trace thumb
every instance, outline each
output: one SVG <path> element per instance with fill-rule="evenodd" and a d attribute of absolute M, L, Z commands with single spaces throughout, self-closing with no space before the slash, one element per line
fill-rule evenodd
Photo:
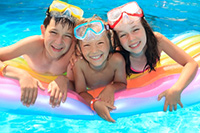
<path fill-rule="evenodd" d="M 45 89 L 40 81 L 38 81 L 38 87 L 43 91 L 45 91 Z"/>
<path fill-rule="evenodd" d="M 116 109 L 116 107 L 108 103 L 106 105 L 109 109 L 114 110 Z"/>
<path fill-rule="evenodd" d="M 48 93 L 50 93 L 52 88 L 51 86 L 51 82 L 48 86 Z"/>
<path fill-rule="evenodd" d="M 163 92 L 162 93 L 158 95 L 158 100 L 159 102 L 162 98 L 163 97 L 165 96 L 165 91 Z"/>

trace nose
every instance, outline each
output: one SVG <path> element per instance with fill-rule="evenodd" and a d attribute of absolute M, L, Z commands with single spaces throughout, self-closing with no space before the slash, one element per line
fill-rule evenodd
<path fill-rule="evenodd" d="M 133 34 L 129 33 L 128 36 L 129 41 L 133 41 L 135 38 L 135 36 Z"/>
<path fill-rule="evenodd" d="M 55 42 L 57 43 L 55 44 L 62 44 L 62 36 L 59 36 L 57 37 Z"/>
<path fill-rule="evenodd" d="M 95 45 L 94 44 L 91 48 L 92 53 L 96 53 L 98 50 L 97 46 Z"/>

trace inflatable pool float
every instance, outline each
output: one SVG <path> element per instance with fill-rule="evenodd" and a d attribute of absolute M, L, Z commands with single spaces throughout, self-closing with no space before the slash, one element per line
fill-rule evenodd
<path fill-rule="evenodd" d="M 127 80 L 128 83 L 127 88 L 128 89 L 115 93 L 115 103 L 114 103 L 117 108 L 116 110 L 111 111 L 111 115 L 114 119 L 142 113 L 161 111 L 163 110 L 164 102 L 164 97 L 161 101 L 157 101 L 157 98 L 160 93 L 169 88 L 176 82 L 180 74 L 182 67 L 176 63 L 164 53 L 162 53 L 160 63 L 156 69 L 157 70 L 150 73 L 146 72 L 141 74 L 134 74 L 130 76 Z M 19 84 L 17 80 L 12 79 L 4 77 L 0 77 L 0 111 L 10 112 L 9 113 L 33 115 L 50 115 L 74 119 L 101 119 L 96 113 L 92 111 L 82 98 L 76 93 L 71 91 L 68 92 L 68 97 L 66 103 L 61 103 L 60 107 L 52 108 L 49 104 L 49 94 L 45 91 L 39 91 L 37 99 L 34 105 L 29 107 L 23 106 L 20 100 L 20 93 L 21 95 Z M 182 48 L 200 64 L 200 32 L 191 31 L 183 34 L 179 35 L 172 40 L 175 44 Z M 200 102 L 200 68 L 199 68 L 195 78 L 187 87 L 183 92 L 181 96 L 181 100 L 185 108 L 186 107 Z M 46 86 L 50 82 L 56 78 L 56 76 L 41 75 L 36 73 L 30 69 L 25 61 L 21 58 L 16 58 L 16 59 L 9 61 L 4 62 L 7 64 L 27 70 L 30 74 L 38 79 Z M 95 96 L 102 90 L 98 89 L 94 91 L 89 91 L 89 93 Z"/>

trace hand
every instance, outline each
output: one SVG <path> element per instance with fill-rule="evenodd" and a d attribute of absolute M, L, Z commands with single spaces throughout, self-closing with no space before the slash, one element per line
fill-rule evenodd
<path fill-rule="evenodd" d="M 99 95 L 98 98 L 102 100 L 100 101 L 103 101 L 107 103 L 108 103 L 113 106 L 114 104 L 114 96 L 115 90 L 111 85 L 107 85 L 102 91 Z"/>
<path fill-rule="evenodd" d="M 34 78 L 28 74 L 25 75 L 27 76 L 23 76 L 19 79 L 19 83 L 21 88 L 21 101 L 23 104 L 24 105 L 28 107 L 29 107 L 31 103 L 33 105 L 35 103 L 37 96 L 38 92 L 38 88 L 40 88 L 43 92 L 45 89 L 42 85 L 40 81 Z"/>
<path fill-rule="evenodd" d="M 83 59 L 83 58 L 80 53 L 77 54 L 73 53 L 70 59 L 70 63 L 72 67 L 73 67 L 75 63 L 76 63 L 78 59 Z"/>
<path fill-rule="evenodd" d="M 159 94 L 158 98 L 159 102 L 162 98 L 163 97 L 165 97 L 164 110 L 165 111 L 166 111 L 168 106 L 169 106 L 169 111 L 172 111 L 174 109 L 176 112 L 177 108 L 177 104 L 179 104 L 183 109 L 183 105 L 181 101 L 180 100 L 181 92 L 176 90 L 177 89 L 171 88 L 167 90 L 166 90 L 160 94 Z"/>
<path fill-rule="evenodd" d="M 50 93 L 50 102 L 48 102 L 52 105 L 53 109 L 56 105 L 57 106 L 59 107 L 61 102 L 61 99 L 63 103 L 66 101 L 67 97 L 67 90 L 68 86 L 67 86 L 69 82 L 68 79 L 64 76 L 58 76 L 58 78 L 50 83 L 48 86 L 48 93 Z"/>
<path fill-rule="evenodd" d="M 115 122 L 115 120 L 111 118 L 109 111 L 109 108 L 111 110 L 116 109 L 116 107 L 102 101 L 96 101 L 94 104 L 94 108 L 98 115 L 105 120 L 109 121 L 110 122 Z"/>

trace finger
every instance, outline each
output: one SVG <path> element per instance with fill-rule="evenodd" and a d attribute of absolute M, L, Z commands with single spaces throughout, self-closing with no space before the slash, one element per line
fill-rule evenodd
<path fill-rule="evenodd" d="M 64 103 L 66 101 L 67 97 L 67 93 L 66 91 L 63 95 L 62 103 L 63 102 Z"/>
<path fill-rule="evenodd" d="M 21 102 L 24 102 L 25 97 L 25 93 L 24 89 L 21 89 Z"/>
<path fill-rule="evenodd" d="M 116 108 L 116 107 L 112 105 L 107 103 L 106 106 L 109 108 L 107 109 L 115 110 Z"/>
<path fill-rule="evenodd" d="M 50 104 L 52 105 L 54 101 L 55 93 L 55 89 L 53 89 L 51 90 L 50 99 Z"/>
<path fill-rule="evenodd" d="M 38 92 L 37 88 L 33 93 L 33 97 L 31 102 L 32 106 L 35 102 L 37 97 Z"/>
<path fill-rule="evenodd" d="M 183 107 L 183 106 L 182 102 L 179 101 L 178 103 L 181 107 L 182 109 Z"/>
<path fill-rule="evenodd" d="M 173 106 L 171 105 L 169 105 L 169 111 L 172 112 Z"/>
<path fill-rule="evenodd" d="M 177 108 L 177 105 L 174 105 L 174 109 L 176 112 Z"/>
<path fill-rule="evenodd" d="M 57 104 L 58 108 L 60 105 L 63 94 L 61 93 L 60 92 L 58 99 Z"/>
<path fill-rule="evenodd" d="M 50 93 L 52 89 L 51 82 L 48 86 L 48 93 Z"/>
<path fill-rule="evenodd" d="M 33 97 L 34 88 L 33 90 L 32 88 L 29 92 L 27 104 L 30 105 Z"/>
<path fill-rule="evenodd" d="M 102 119 L 107 120 L 104 116 L 100 115 L 99 115 Z"/>
<path fill-rule="evenodd" d="M 164 109 L 165 113 L 167 110 L 168 105 L 166 101 L 165 100 Z"/>
<path fill-rule="evenodd" d="M 158 95 L 158 100 L 159 102 L 162 98 L 163 96 L 164 98 L 165 94 L 163 91 L 162 93 Z"/>
<path fill-rule="evenodd" d="M 111 118 L 110 114 L 108 117 L 108 121 L 111 122 L 115 123 L 116 121 L 112 118 Z"/>
<path fill-rule="evenodd" d="M 73 60 L 72 58 L 70 61 L 71 66 L 73 66 L 74 65 Z"/>
<path fill-rule="evenodd" d="M 58 101 L 58 99 L 60 92 L 58 89 L 55 93 L 55 95 L 53 105 L 56 106 Z"/>
<path fill-rule="evenodd" d="M 30 106 L 29 102 L 30 92 L 32 90 L 28 90 L 30 91 L 27 91 L 27 99 L 25 95 L 25 100 L 26 100 L 25 104 L 28 108 Z"/>
<path fill-rule="evenodd" d="M 45 89 L 40 81 L 38 81 L 38 87 L 41 89 L 39 90 L 45 91 Z"/>
<path fill-rule="evenodd" d="M 24 100 L 24 104 L 26 104 L 28 100 L 29 90 L 26 90 L 25 93 Z"/>
<path fill-rule="evenodd" d="M 105 115 L 107 116 L 104 116 L 107 121 L 115 123 L 114 122 L 116 121 L 112 118 L 111 117 L 109 112 L 108 114 Z"/>

